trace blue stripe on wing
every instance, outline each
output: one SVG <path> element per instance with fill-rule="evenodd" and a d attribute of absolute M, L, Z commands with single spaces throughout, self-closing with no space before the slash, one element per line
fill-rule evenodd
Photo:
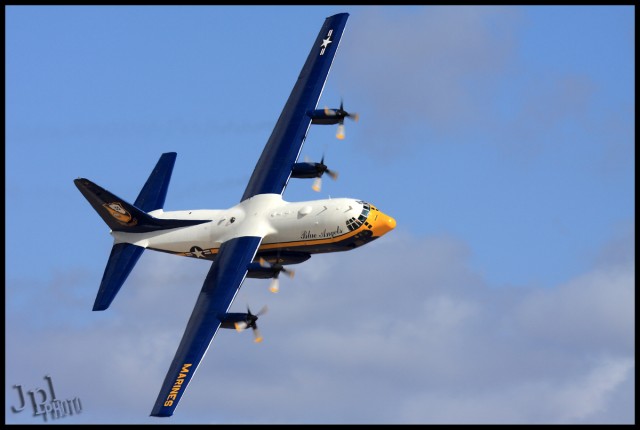
<path fill-rule="evenodd" d="M 246 275 L 248 266 L 252 261 L 261 242 L 262 237 L 240 237 L 228 241 L 222 244 L 219 252 L 206 278 L 180 344 L 170 367 L 150 416 L 167 417 L 172 415 L 185 390 L 209 346 Z"/>
<path fill-rule="evenodd" d="M 322 27 L 291 93 L 250 179 L 241 201 L 245 200 L 255 195 L 269 193 L 282 194 L 286 186 L 305 139 L 311 120 L 307 112 L 315 109 L 320 97 L 349 15 L 345 12 L 327 18 Z"/>

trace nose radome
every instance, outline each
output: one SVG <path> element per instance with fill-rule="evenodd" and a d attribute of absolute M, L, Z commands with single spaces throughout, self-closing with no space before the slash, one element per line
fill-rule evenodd
<path fill-rule="evenodd" d="M 374 223 L 374 236 L 381 236 L 387 233 L 392 230 L 396 227 L 396 220 L 392 217 L 381 212 L 379 212 L 376 219 Z"/>
<path fill-rule="evenodd" d="M 396 226 L 396 220 L 393 218 L 389 216 L 388 215 L 387 225 L 388 223 L 389 230 L 393 230 Z"/>

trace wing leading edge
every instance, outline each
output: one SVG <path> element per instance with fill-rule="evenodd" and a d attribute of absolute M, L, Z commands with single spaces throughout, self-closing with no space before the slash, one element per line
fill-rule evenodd
<path fill-rule="evenodd" d="M 307 112 L 315 109 L 319 100 L 348 18 L 349 13 L 342 13 L 327 17 L 313 45 L 301 72 L 247 185 L 242 201 L 259 194 L 271 193 L 282 194 L 290 177 L 293 166 L 298 157 L 306 136 L 311 120 Z"/>
<path fill-rule="evenodd" d="M 239 237 L 228 241 L 222 244 L 219 252 L 206 278 L 180 344 L 166 376 L 150 416 L 167 417 L 172 415 L 210 344 L 245 278 L 249 265 L 252 261 L 262 240 L 262 237 Z"/>

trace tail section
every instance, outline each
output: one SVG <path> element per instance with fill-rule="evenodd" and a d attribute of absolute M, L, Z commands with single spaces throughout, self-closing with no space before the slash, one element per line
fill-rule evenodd
<path fill-rule="evenodd" d="M 192 220 L 160 219 L 146 213 L 163 207 L 177 153 L 165 153 L 160 158 L 133 205 L 120 198 L 87 179 L 81 178 L 74 180 L 76 186 L 110 228 L 114 231 L 139 233 L 190 226 L 208 222 L 207 220 Z M 93 308 L 94 311 L 107 309 L 122 286 L 145 249 L 125 242 L 113 245 L 111 252 Z"/>
<path fill-rule="evenodd" d="M 197 225 L 208 221 L 200 220 L 189 220 L 161 219 L 150 216 L 143 210 L 136 205 L 132 205 L 124 200 L 85 178 L 79 178 L 73 181 L 77 187 L 108 226 L 111 230 L 135 233 L 139 233 Z M 146 206 L 157 206 L 159 202 L 164 203 L 164 195 L 155 188 L 145 186 L 136 202 L 140 201 Z M 165 182 L 161 182 L 159 186 L 165 186 L 165 193 L 169 178 L 167 177 Z M 152 175 L 147 182 L 147 186 L 154 175 Z"/>

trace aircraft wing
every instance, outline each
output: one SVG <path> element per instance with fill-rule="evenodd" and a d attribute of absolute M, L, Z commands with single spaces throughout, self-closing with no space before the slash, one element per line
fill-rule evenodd
<path fill-rule="evenodd" d="M 300 74 L 249 181 L 241 201 L 245 200 L 255 195 L 269 193 L 282 194 L 288 182 L 294 165 L 297 160 L 307 134 L 311 121 L 308 112 L 316 108 L 347 21 L 349 14 L 343 13 L 327 17 L 313 45 Z"/>
<path fill-rule="evenodd" d="M 232 239 L 222 244 L 204 283 L 180 344 L 166 376 L 152 411 L 151 416 L 166 417 L 172 415 L 224 318 L 245 278 L 249 265 L 252 261 L 263 237 L 245 236 Z M 241 201 L 260 194 L 282 194 L 291 175 L 293 167 L 299 155 L 311 122 L 308 112 L 316 108 L 349 15 L 342 13 L 326 18 L 290 95 L 249 181 Z"/>
<path fill-rule="evenodd" d="M 252 261 L 262 240 L 261 237 L 246 236 L 232 239 L 222 244 L 217 257 L 212 264 L 187 325 L 185 332 L 164 381 L 150 416 L 167 417 L 172 415 L 225 316 L 245 278 L 249 265 Z"/>

